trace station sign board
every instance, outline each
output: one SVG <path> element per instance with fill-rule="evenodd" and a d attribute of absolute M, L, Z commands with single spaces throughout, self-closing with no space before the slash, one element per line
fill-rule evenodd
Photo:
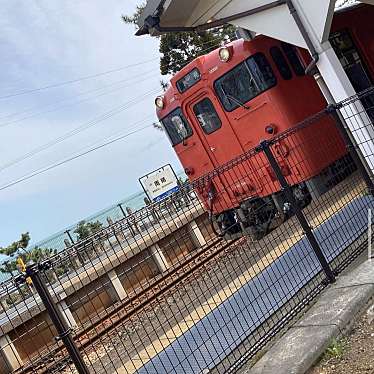
<path fill-rule="evenodd" d="M 171 165 L 168 164 L 160 168 L 147 174 L 139 179 L 140 184 L 141 184 L 144 191 L 150 200 L 150 201 L 155 202 L 159 201 L 176 192 L 179 190 L 178 181 L 177 177 Z"/>

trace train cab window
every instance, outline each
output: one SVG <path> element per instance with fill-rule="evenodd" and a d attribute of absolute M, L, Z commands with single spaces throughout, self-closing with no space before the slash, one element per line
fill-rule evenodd
<path fill-rule="evenodd" d="M 301 62 L 299 57 L 297 53 L 296 47 L 290 44 L 283 42 L 282 41 L 281 46 L 281 47 L 286 56 L 288 61 L 291 65 L 292 69 L 297 76 L 304 76 L 305 74 L 305 69 Z"/>
<path fill-rule="evenodd" d="M 220 119 L 210 99 L 206 98 L 194 105 L 193 110 L 200 125 L 203 130 L 206 134 L 210 134 L 219 129 L 222 124 Z"/>
<path fill-rule="evenodd" d="M 245 103 L 249 101 L 263 92 L 272 87 L 276 84 L 276 79 L 270 66 L 265 56 L 261 53 L 257 53 L 235 67 L 227 73 L 214 82 L 214 88 L 225 110 L 231 112 L 240 106 L 244 107 Z"/>
<path fill-rule="evenodd" d="M 283 79 L 288 80 L 292 79 L 292 73 L 287 61 L 282 52 L 278 47 L 275 46 L 270 48 L 270 53 L 274 62 L 277 67 L 277 68 Z"/>
<path fill-rule="evenodd" d="M 192 129 L 185 118 L 180 108 L 177 108 L 164 118 L 161 121 L 164 127 L 173 146 L 174 146 L 182 142 L 193 134 Z"/>

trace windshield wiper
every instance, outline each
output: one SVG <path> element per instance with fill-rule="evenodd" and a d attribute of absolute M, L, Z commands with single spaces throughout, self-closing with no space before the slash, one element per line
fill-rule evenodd
<path fill-rule="evenodd" d="M 227 97 L 227 98 L 243 108 L 247 110 L 251 109 L 250 108 L 250 107 L 246 105 L 239 100 L 233 96 L 226 93 L 223 94 Z"/>
<path fill-rule="evenodd" d="M 183 146 L 187 146 L 186 140 L 188 137 L 188 132 L 185 127 L 182 128 L 184 129 L 183 133 L 181 133 L 182 140 L 182 144 Z"/>

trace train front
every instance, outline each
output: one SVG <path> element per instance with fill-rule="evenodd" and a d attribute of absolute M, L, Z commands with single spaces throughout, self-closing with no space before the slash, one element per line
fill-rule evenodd
<path fill-rule="evenodd" d="M 273 139 L 295 127 L 298 122 L 319 111 L 325 106 L 325 102 L 312 77 L 306 76 L 295 47 L 261 35 L 251 41 L 237 40 L 192 61 L 173 77 L 166 92 L 155 100 L 158 117 L 185 171 L 202 201 L 214 220 L 220 232 L 232 235 L 245 233 L 257 238 L 261 237 L 287 217 L 287 202 L 280 192 L 280 186 L 263 154 L 255 149 L 261 141 Z M 311 199 L 306 182 L 311 180 L 344 155 L 346 151 L 331 120 L 318 121 L 314 128 L 302 129 L 295 135 L 279 141 L 276 148 L 278 162 L 289 180 L 301 206 L 307 205 Z M 325 149 L 323 153 L 315 152 L 315 145 L 327 139 L 339 139 L 336 147 Z"/>

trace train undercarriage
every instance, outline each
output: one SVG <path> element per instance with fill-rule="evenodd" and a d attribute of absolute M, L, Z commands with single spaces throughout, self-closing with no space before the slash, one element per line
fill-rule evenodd
<path fill-rule="evenodd" d="M 244 201 L 237 207 L 219 214 L 213 218 L 213 225 L 221 235 L 228 239 L 231 239 L 243 236 L 249 236 L 255 240 L 259 240 L 291 217 L 294 213 L 291 203 L 287 199 L 284 192 L 280 191 L 272 195 L 264 197 L 256 197 Z M 333 163 L 318 175 L 305 182 L 292 186 L 293 195 L 298 205 L 302 209 L 308 205 L 312 200 L 317 198 L 339 183 L 351 174 L 356 169 L 351 158 L 347 155 Z"/>

